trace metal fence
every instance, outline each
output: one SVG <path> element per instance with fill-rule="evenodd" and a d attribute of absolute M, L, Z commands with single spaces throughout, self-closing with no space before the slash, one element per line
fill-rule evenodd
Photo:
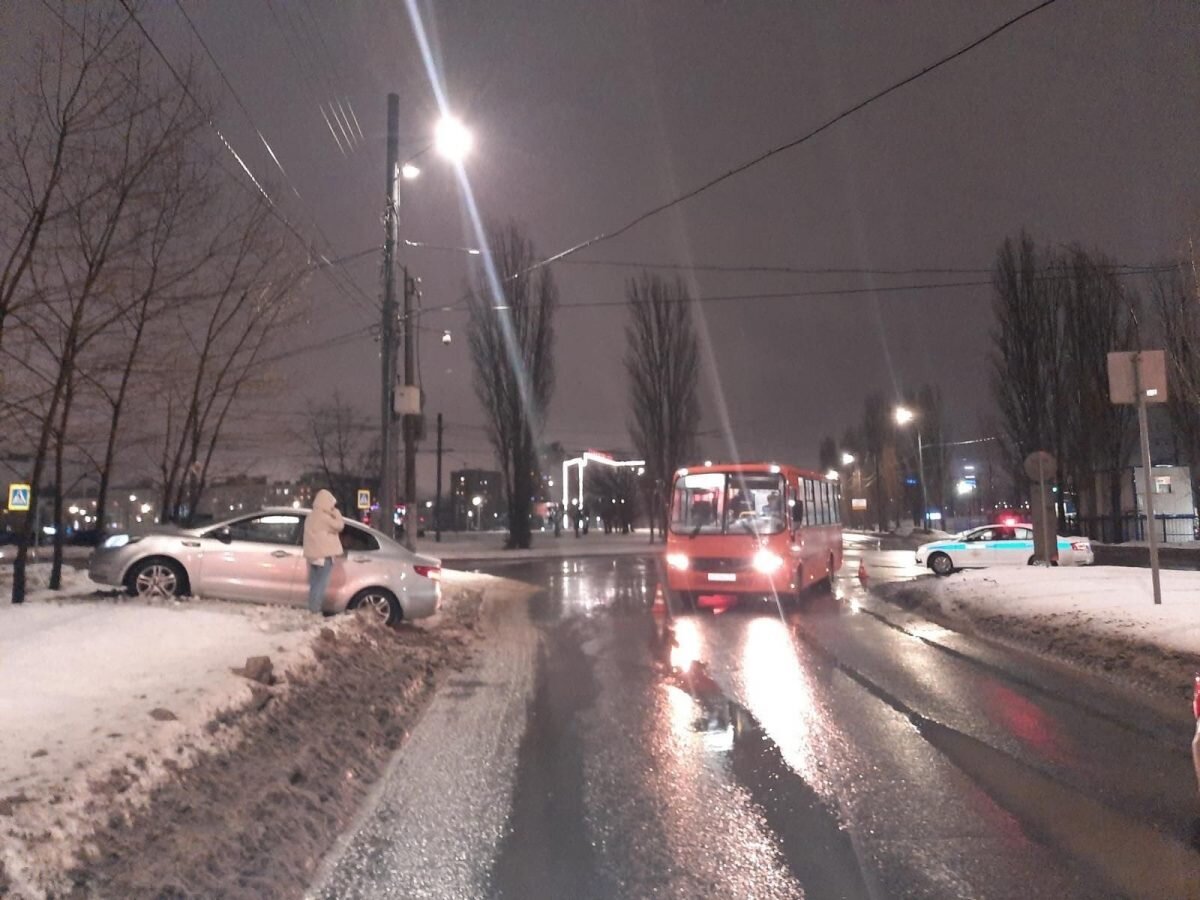
<path fill-rule="evenodd" d="M 1102 543 L 1119 543 L 1148 540 L 1146 516 L 1138 514 L 1124 514 L 1118 522 L 1111 517 L 1080 517 L 1075 522 L 1075 530 L 1095 541 Z M 1155 515 L 1154 520 L 1155 535 L 1161 543 L 1179 543 L 1197 540 L 1197 515 Z"/>

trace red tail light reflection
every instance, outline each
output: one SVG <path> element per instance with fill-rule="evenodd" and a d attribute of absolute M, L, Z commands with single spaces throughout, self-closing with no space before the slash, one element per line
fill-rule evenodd
<path fill-rule="evenodd" d="M 419 565 L 413 565 L 414 571 L 419 575 L 435 581 L 440 581 L 442 577 L 442 571 L 440 567 Z"/>

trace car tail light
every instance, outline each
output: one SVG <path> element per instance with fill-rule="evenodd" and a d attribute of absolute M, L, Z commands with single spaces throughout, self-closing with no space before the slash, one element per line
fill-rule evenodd
<path fill-rule="evenodd" d="M 1200 673 L 1195 673 L 1193 680 L 1193 712 L 1195 718 L 1200 719 Z"/>
<path fill-rule="evenodd" d="M 1090 548 L 1090 542 L 1086 541 L 1080 541 L 1078 542 L 1073 542 L 1071 546 L 1074 551 L 1087 552 Z"/>
<path fill-rule="evenodd" d="M 440 581 L 442 577 L 442 571 L 440 567 L 436 566 L 414 565 L 414 571 L 419 575 L 435 581 Z"/>

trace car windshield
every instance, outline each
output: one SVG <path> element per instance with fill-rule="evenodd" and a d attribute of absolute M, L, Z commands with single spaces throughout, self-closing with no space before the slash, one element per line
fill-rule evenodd
<path fill-rule="evenodd" d="M 673 498 L 671 525 L 673 532 L 687 534 L 771 534 L 783 531 L 786 525 L 783 509 L 784 481 L 780 475 L 765 473 L 695 473 L 682 476 L 677 480 Z"/>

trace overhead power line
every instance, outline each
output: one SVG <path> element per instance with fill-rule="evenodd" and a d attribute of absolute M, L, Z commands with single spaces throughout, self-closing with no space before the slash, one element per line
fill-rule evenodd
<path fill-rule="evenodd" d="M 949 267 L 885 268 L 863 267 L 808 267 L 784 265 L 708 264 L 693 264 L 669 262 L 615 260 L 608 259 L 598 260 L 569 258 L 559 261 L 565 265 L 652 269 L 687 272 L 708 272 L 734 274 L 774 274 L 816 276 L 850 275 L 890 276 L 947 275 L 991 275 L 993 268 Z M 1150 269 L 1154 267 L 1143 264 L 1122 264 L 1109 265 L 1100 267 L 1113 271 Z"/>
<path fill-rule="evenodd" d="M 993 286 L 994 282 L 990 279 L 969 280 L 861 287 L 746 293 L 719 295 L 685 296 L 671 302 L 692 303 L 726 303 L 826 297 L 834 297 L 987 287 Z M 628 305 L 627 298 L 587 301 L 559 305 L 557 309 L 561 311 Z M 1128 277 L 1173 269 L 1174 265 L 1124 267 L 1112 273 L 1119 277 Z M 425 311 L 446 313 L 460 312 L 468 308 L 470 302 L 465 299 L 451 305 Z M 1072 278 L 1070 274 L 1039 276 L 1036 281 L 1057 281 Z"/>
<path fill-rule="evenodd" d="M 270 212 L 308 251 L 313 243 L 299 230 L 281 210 L 247 164 L 210 117 L 208 123 L 226 149 L 232 156 L 266 202 Z M 150 34 L 127 0 L 119 0 L 122 7 L 187 96 L 200 111 L 207 113 L 207 108 L 195 95 L 186 81 Z M 211 53 L 210 58 L 252 125 L 261 137 L 261 132 Z M 343 283 L 338 281 L 327 267 L 322 269 L 333 285 L 348 299 L 352 299 Z M 372 312 L 375 301 L 345 273 L 350 285 L 365 300 Z M 316 223 L 318 233 L 329 247 L 334 246 Z M 228 173 L 236 185 L 242 183 L 222 166 L 222 170 Z M 284 170 L 279 167 L 285 178 L 291 183 Z M 322 257 L 323 261 L 329 262 L 328 257 Z M 300 195 L 292 183 L 293 191 Z"/>
<path fill-rule="evenodd" d="M 830 128 L 874 103 L 969 53 L 1025 19 L 1050 6 L 1058 0 L 1043 1 L 1004 22 L 968 44 L 841 111 L 804 135 L 774 147 L 683 193 L 637 215 L 624 224 L 608 232 L 603 232 L 531 265 L 527 272 L 561 260 L 594 245 L 611 240 L 629 231 L 641 223 L 707 191 L 719 184 L 756 166 L 777 155 L 804 144 Z"/>

